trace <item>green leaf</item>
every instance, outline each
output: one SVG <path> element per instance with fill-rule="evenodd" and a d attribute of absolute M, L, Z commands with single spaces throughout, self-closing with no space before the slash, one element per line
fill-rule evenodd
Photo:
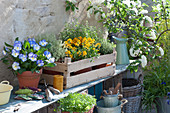
<path fill-rule="evenodd" d="M 53 67 L 57 65 L 54 63 L 50 63 L 44 66 L 50 67 Z"/>
<path fill-rule="evenodd" d="M 53 45 L 51 43 L 46 46 L 47 49 L 51 47 Z"/>
<path fill-rule="evenodd" d="M 75 8 L 72 4 L 71 9 L 73 12 L 75 9 Z"/>
<path fill-rule="evenodd" d="M 15 40 L 15 41 L 19 41 L 19 37 L 18 36 Z"/>
<path fill-rule="evenodd" d="M 87 9 L 87 11 L 93 7 L 94 6 L 89 6 Z"/>
<path fill-rule="evenodd" d="M 66 9 L 66 11 L 70 10 L 70 6 L 67 6 Z"/>
<path fill-rule="evenodd" d="M 22 74 L 25 70 L 26 72 L 26 69 L 22 68 L 20 69 L 19 69 L 18 73 Z"/>
<path fill-rule="evenodd" d="M 12 45 L 8 44 L 5 42 L 5 45 L 8 47 L 14 47 Z"/>

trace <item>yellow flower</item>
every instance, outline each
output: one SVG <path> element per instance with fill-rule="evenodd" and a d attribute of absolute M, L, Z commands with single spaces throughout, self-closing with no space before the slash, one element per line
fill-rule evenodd
<path fill-rule="evenodd" d="M 67 55 L 71 54 L 71 53 L 69 50 L 64 53 Z"/>
<path fill-rule="evenodd" d="M 98 43 L 94 46 L 100 48 L 102 46 L 100 45 L 102 44 Z"/>
<path fill-rule="evenodd" d="M 72 47 L 72 50 L 76 51 L 77 48 L 76 47 Z"/>
<path fill-rule="evenodd" d="M 95 48 L 92 49 L 95 50 Z"/>
<path fill-rule="evenodd" d="M 81 51 L 79 50 L 77 53 L 77 55 L 81 56 L 79 55 L 81 55 Z"/>
<path fill-rule="evenodd" d="M 85 36 L 82 41 L 82 43 L 86 43 L 87 42 L 87 38 Z"/>
<path fill-rule="evenodd" d="M 67 41 L 68 43 L 72 43 L 72 39 L 70 37 Z"/>
<path fill-rule="evenodd" d="M 87 52 L 85 51 L 83 51 L 83 56 L 87 55 Z"/>
<path fill-rule="evenodd" d="M 80 40 L 81 42 L 83 38 L 81 36 L 77 38 Z"/>
<path fill-rule="evenodd" d="M 92 40 L 93 42 L 92 38 L 88 37 L 87 41 L 88 40 L 91 44 Z"/>
<path fill-rule="evenodd" d="M 73 59 L 73 55 L 69 55 L 70 58 Z"/>

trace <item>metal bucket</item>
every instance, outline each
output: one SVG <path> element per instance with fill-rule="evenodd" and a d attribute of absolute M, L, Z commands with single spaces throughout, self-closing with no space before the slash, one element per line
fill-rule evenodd
<path fill-rule="evenodd" d="M 118 98 L 118 94 L 114 94 L 116 95 L 107 95 L 103 96 L 104 102 L 104 106 L 107 107 L 113 107 L 117 106 L 119 101 Z"/>
<path fill-rule="evenodd" d="M 9 102 L 9 98 L 10 98 L 11 91 L 13 88 L 13 86 L 9 85 L 9 82 L 7 81 L 2 81 L 0 84 L 0 105 L 1 105 L 5 104 Z M 3 84 L 6 83 L 8 84 Z"/>
<path fill-rule="evenodd" d="M 118 102 L 118 106 L 114 107 L 105 107 L 104 102 L 104 100 L 101 100 L 97 102 L 97 107 L 98 113 L 121 113 L 121 108 L 122 108 L 124 104 L 128 102 L 126 99 L 124 99 Z"/>

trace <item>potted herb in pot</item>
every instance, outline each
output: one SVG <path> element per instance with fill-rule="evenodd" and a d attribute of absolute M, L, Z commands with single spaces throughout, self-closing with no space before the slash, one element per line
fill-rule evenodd
<path fill-rule="evenodd" d="M 65 98 L 60 99 L 59 103 L 60 105 L 58 109 L 61 109 L 62 111 L 62 113 L 93 113 L 93 109 L 96 104 L 96 100 L 93 96 L 85 94 L 77 93 L 69 93 L 69 95 Z"/>
<path fill-rule="evenodd" d="M 1 60 L 3 61 L 3 63 L 10 65 L 9 68 L 10 69 L 16 74 L 19 81 L 19 87 L 21 88 L 25 86 L 33 87 L 37 87 L 39 82 L 40 76 L 42 73 L 42 68 L 47 66 L 49 67 L 53 67 L 55 66 L 54 62 L 55 60 L 47 49 L 50 48 L 50 44 L 44 40 L 44 39 L 39 42 L 36 42 L 34 38 L 29 38 L 29 39 L 22 42 L 17 38 L 16 38 L 13 45 L 7 44 L 5 41 L 5 46 L 3 52 L 4 56 Z"/>

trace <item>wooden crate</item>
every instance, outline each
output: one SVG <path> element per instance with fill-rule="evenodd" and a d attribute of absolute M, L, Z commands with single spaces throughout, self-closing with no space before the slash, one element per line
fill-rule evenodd
<path fill-rule="evenodd" d="M 49 70 L 55 71 L 59 72 L 62 72 L 64 77 L 64 87 L 65 89 L 73 87 L 84 83 L 88 83 L 88 82 L 102 78 L 113 75 L 115 71 L 116 65 L 115 66 L 116 56 L 116 52 L 114 48 L 114 52 L 112 54 L 102 55 L 97 58 L 94 58 L 92 61 L 92 58 L 85 59 L 73 62 L 71 62 L 71 58 L 65 58 L 65 59 L 64 63 L 59 63 L 57 62 L 55 67 L 49 68 L 47 67 L 44 69 Z M 98 69 L 83 73 L 72 76 L 71 75 L 71 74 L 69 73 L 74 72 L 90 67 L 106 63 L 111 63 L 112 61 L 113 65 L 105 67 Z M 49 78 L 47 76 L 47 75 L 48 74 L 46 74 L 41 77 L 47 79 Z M 50 82 L 50 84 L 52 84 L 52 80 L 46 80 Z M 49 75 L 50 78 L 49 79 L 53 79 L 51 77 L 53 76 Z"/>

